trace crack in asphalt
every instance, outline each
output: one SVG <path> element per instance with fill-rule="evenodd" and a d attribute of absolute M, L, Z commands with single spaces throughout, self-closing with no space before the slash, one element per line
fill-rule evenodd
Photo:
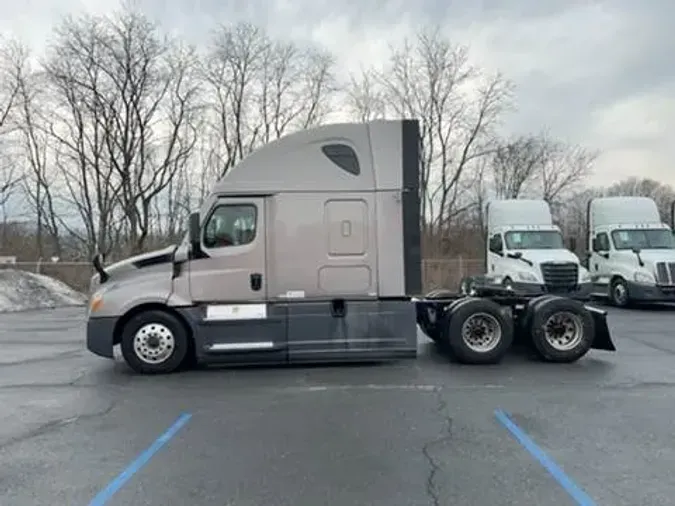
<path fill-rule="evenodd" d="M 95 412 L 74 416 L 58 418 L 42 424 L 34 429 L 8 439 L 0 443 L 0 451 L 4 450 L 9 447 L 16 444 L 27 441 L 36 437 L 56 431 L 63 427 L 82 420 L 86 420 L 105 416 L 113 410 L 118 402 L 113 400 L 106 408 Z"/>
<path fill-rule="evenodd" d="M 55 361 L 60 360 L 64 358 L 68 358 L 75 357 L 84 353 L 80 348 L 76 350 L 70 350 L 58 353 L 53 354 L 45 357 L 39 357 L 29 358 L 21 360 L 9 362 L 0 362 L 0 366 L 6 367 L 31 364 L 35 363 Z"/>
<path fill-rule="evenodd" d="M 16 383 L 4 384 L 0 384 L 0 391 L 5 391 L 27 389 L 50 389 L 73 388 L 81 389 L 82 388 L 93 388 L 98 389 L 111 387 L 117 389 L 127 387 L 133 378 L 131 377 L 122 377 L 123 382 L 116 378 L 116 382 L 107 381 L 104 385 L 100 382 L 88 383 L 79 383 L 84 379 L 88 377 L 92 372 L 88 369 L 83 369 L 75 377 L 67 381 L 51 382 Z"/>
<path fill-rule="evenodd" d="M 671 355 L 675 354 L 675 350 L 667 347 L 658 345 L 653 343 L 652 342 L 637 338 L 634 336 L 626 336 L 626 338 L 632 341 L 643 345 L 654 350 Z"/>
<path fill-rule="evenodd" d="M 432 455 L 432 451 L 433 447 L 440 445 L 452 438 L 453 419 L 444 412 L 447 408 L 447 403 L 441 393 L 441 386 L 434 390 L 437 399 L 437 403 L 433 412 L 442 418 L 444 426 L 440 434 L 434 439 L 425 443 L 422 448 L 422 452 L 429 466 L 429 471 L 426 482 L 426 493 L 429 497 L 433 506 L 440 506 L 440 499 L 437 487 L 436 480 L 437 473 L 441 470 L 441 466 Z"/>
<path fill-rule="evenodd" d="M 56 341 L 53 339 L 24 339 L 20 340 L 10 339 L 4 339 L 0 342 L 4 345 L 17 346 L 52 346 L 56 347 L 71 346 L 82 346 L 82 339 L 72 340 L 66 340 Z"/>

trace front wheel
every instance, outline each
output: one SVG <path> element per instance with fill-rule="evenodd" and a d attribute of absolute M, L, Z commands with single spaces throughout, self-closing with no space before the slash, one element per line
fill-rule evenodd
<path fill-rule="evenodd" d="M 131 318 L 124 327 L 121 343 L 121 348 L 124 359 L 135 372 L 143 374 L 164 374 L 173 372 L 181 366 L 187 355 L 189 348 L 189 336 L 183 324 L 175 316 L 163 311 L 154 310 L 140 313 Z"/>
<path fill-rule="evenodd" d="M 627 307 L 630 301 L 629 296 L 628 288 L 627 284 L 625 280 L 621 278 L 617 278 L 611 283 L 610 288 L 610 299 L 613 305 L 617 307 Z"/>

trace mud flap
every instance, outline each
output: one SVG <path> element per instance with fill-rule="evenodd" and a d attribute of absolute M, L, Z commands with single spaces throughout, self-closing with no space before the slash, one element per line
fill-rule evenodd
<path fill-rule="evenodd" d="M 607 312 L 591 306 L 585 306 L 593 318 L 595 330 L 595 336 L 591 348 L 594 349 L 609 351 L 616 351 L 616 348 L 611 338 L 609 328 L 607 322 Z"/>

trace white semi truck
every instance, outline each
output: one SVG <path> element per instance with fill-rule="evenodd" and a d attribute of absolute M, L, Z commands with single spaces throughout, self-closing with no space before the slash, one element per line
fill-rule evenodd
<path fill-rule="evenodd" d="M 593 282 L 593 296 L 608 299 L 614 306 L 625 307 L 634 302 L 654 302 L 675 301 L 675 242 L 671 228 L 662 221 L 657 205 L 652 199 L 645 197 L 604 197 L 591 200 L 588 205 L 587 215 L 588 229 L 588 264 Z"/>
<path fill-rule="evenodd" d="M 565 246 L 561 230 L 554 223 L 548 203 L 542 200 L 518 199 L 489 201 L 486 210 L 487 231 L 485 275 L 463 279 L 460 290 L 468 294 L 478 283 L 499 284 L 517 293 L 530 295 L 557 294 L 580 299 L 588 299 L 592 286 L 589 273 L 580 263 L 579 258 Z"/>

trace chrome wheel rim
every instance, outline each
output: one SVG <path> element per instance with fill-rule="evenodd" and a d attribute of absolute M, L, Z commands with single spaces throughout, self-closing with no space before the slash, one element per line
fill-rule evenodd
<path fill-rule="evenodd" d="M 175 340 L 173 334 L 169 328 L 162 324 L 158 323 L 151 323 L 142 326 L 135 334 L 133 342 L 135 355 L 142 361 L 147 364 L 161 364 L 170 358 L 175 348 Z"/>
<path fill-rule="evenodd" d="M 462 324 L 462 338 L 466 346 L 475 352 L 484 353 L 491 351 L 501 342 L 502 330 L 500 323 L 493 315 L 481 312 L 472 315 Z"/>
<path fill-rule="evenodd" d="M 544 336 L 548 343 L 555 349 L 559 351 L 568 351 L 575 348 L 582 341 L 584 333 L 583 324 L 581 317 L 573 313 L 564 311 L 555 313 L 549 317 L 544 325 Z"/>
<path fill-rule="evenodd" d="M 627 298 L 627 290 L 623 283 L 619 283 L 615 285 L 614 290 L 614 297 L 618 304 L 624 304 Z"/>

